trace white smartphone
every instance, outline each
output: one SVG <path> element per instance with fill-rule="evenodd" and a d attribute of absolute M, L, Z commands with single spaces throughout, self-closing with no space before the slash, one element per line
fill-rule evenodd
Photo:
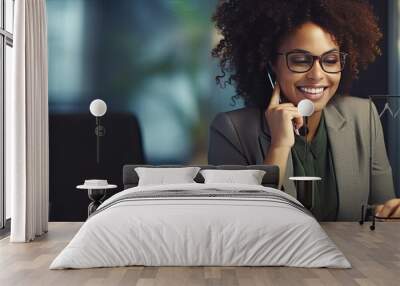
<path fill-rule="evenodd" d="M 272 77 L 268 69 L 267 74 L 268 78 L 272 88 L 272 91 L 275 87 L 274 82 L 273 83 Z M 281 98 L 279 94 L 279 103 L 281 103 Z"/>

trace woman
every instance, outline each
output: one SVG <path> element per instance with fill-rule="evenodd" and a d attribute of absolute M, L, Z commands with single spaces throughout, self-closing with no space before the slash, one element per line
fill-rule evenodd
<path fill-rule="evenodd" d="M 295 187 L 288 177 L 305 175 L 322 177 L 313 212 L 318 220 L 355 220 L 360 218 L 361 204 L 379 204 L 375 211 L 381 217 L 400 217 L 400 199 L 394 199 L 392 172 L 387 158 L 382 129 L 375 105 L 372 109 L 371 129 L 369 100 L 347 96 L 352 79 L 357 78 L 359 66 L 364 68 L 381 53 L 377 44 L 382 36 L 371 8 L 366 2 L 359 0 L 338 1 L 334 0 L 268 0 L 254 0 L 251 5 L 245 0 L 221 1 L 213 18 L 223 37 L 211 54 L 219 59 L 223 75 L 229 71 L 228 83 L 235 82 L 237 97 L 244 98 L 246 108 L 218 114 L 210 128 L 209 164 L 269 164 L 278 165 L 280 170 L 279 188 L 295 196 Z M 305 138 L 295 134 L 293 130 L 303 127 L 304 122 L 296 107 L 301 99 L 308 99 L 314 102 L 315 112 L 308 119 L 307 141 L 310 147 L 308 155 L 304 152 Z M 273 90 L 268 85 L 267 76 L 268 72 L 276 75 L 276 84 Z M 372 172 L 370 176 L 370 130 L 372 135 Z M 217 77 L 217 82 L 221 83 L 222 77 Z"/>

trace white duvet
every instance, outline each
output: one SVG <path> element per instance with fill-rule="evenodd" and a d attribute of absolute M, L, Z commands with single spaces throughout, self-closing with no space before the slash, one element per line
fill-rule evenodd
<path fill-rule="evenodd" d="M 290 196 L 276 189 L 252 185 L 224 184 L 194 184 L 147 186 L 131 188 L 117 194 L 105 201 L 99 208 L 99 212 L 88 219 L 72 240 L 50 265 L 50 269 L 106 267 L 136 265 L 157 266 L 278 266 L 350 268 L 350 264 L 342 253 L 330 239 L 315 219 L 309 214 L 289 204 L 260 198 L 232 197 L 191 197 L 155 198 L 117 201 L 122 197 L 147 191 L 193 190 L 208 192 L 204 189 L 215 189 L 219 191 L 260 190 L 279 197 L 289 202 L 300 203 Z"/>

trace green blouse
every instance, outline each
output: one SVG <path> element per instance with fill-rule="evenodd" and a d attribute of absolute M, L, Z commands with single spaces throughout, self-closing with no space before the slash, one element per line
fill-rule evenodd
<path fill-rule="evenodd" d="M 295 144 L 291 150 L 293 160 L 294 174 L 296 176 L 317 176 L 323 179 L 316 184 L 314 205 L 311 211 L 318 221 L 337 221 L 338 199 L 338 195 L 334 167 L 327 134 L 323 111 L 322 113 L 320 123 L 317 131 L 312 141 L 308 143 L 308 152 L 305 159 L 305 137 L 295 135 Z"/>

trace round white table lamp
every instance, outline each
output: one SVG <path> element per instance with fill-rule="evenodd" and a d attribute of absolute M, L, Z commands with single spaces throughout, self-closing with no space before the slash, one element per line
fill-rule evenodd
<path fill-rule="evenodd" d="M 105 128 L 100 123 L 100 118 L 105 114 L 107 110 L 107 106 L 105 102 L 103 100 L 99 99 L 94 99 L 90 104 L 89 109 L 92 115 L 96 117 L 96 124 L 95 133 L 97 137 L 97 162 L 99 165 L 100 161 L 100 137 L 105 135 Z"/>
<path fill-rule="evenodd" d="M 304 158 L 305 162 L 307 160 L 308 148 L 307 136 L 308 132 L 308 117 L 310 116 L 314 113 L 315 109 L 314 103 L 311 100 L 307 99 L 303 99 L 298 103 L 297 108 L 299 113 L 303 116 L 304 120 L 304 127 L 303 125 L 304 132 L 302 132 L 302 135 L 304 135 L 305 143 L 305 149 Z M 300 180 L 299 180 L 297 181 L 296 182 L 296 186 L 300 186 Z M 309 179 L 310 181 L 310 177 L 306 177 Z M 293 178 L 296 179 L 296 177 Z"/>

